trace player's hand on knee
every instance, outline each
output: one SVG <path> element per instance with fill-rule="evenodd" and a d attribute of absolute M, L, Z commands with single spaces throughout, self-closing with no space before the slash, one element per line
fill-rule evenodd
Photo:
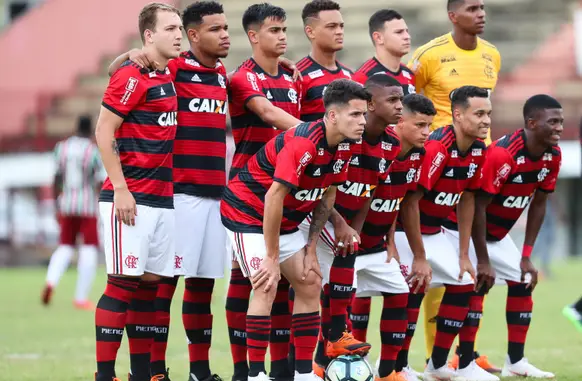
<path fill-rule="evenodd" d="M 121 221 L 126 225 L 131 226 L 135 226 L 135 218 L 137 215 L 137 209 L 135 200 L 133 196 L 130 191 L 126 188 L 114 190 L 114 202 L 115 210 L 117 218 Z"/>
<path fill-rule="evenodd" d="M 323 278 L 318 260 L 316 255 L 306 252 L 303 262 L 303 271 L 301 280 L 304 281 L 306 280 L 310 272 L 313 271 L 320 279 L 324 279 Z"/>
<path fill-rule="evenodd" d="M 469 258 L 467 257 L 461 257 L 459 264 L 460 266 L 460 271 L 458 279 L 460 282 L 466 272 L 470 275 L 472 280 L 475 281 L 475 271 L 473 266 Z"/>
<path fill-rule="evenodd" d="M 531 288 L 532 292 L 534 290 L 538 282 L 538 271 L 533 264 L 529 257 L 522 257 L 520 264 L 521 274 L 521 282 L 524 283 L 525 281 L 526 274 L 530 274 L 531 278 L 527 285 L 527 288 Z"/>
<path fill-rule="evenodd" d="M 406 281 L 411 287 L 413 293 L 415 294 L 426 289 L 430 284 L 432 277 L 432 269 L 430 265 L 426 259 L 417 259 L 415 258 L 412 264 L 410 274 L 407 276 Z"/>
<path fill-rule="evenodd" d="M 274 287 L 276 287 L 280 279 L 280 269 L 279 264 L 277 259 L 266 257 L 268 258 L 263 259 L 257 273 L 253 276 L 251 280 L 254 291 L 260 288 L 260 287 L 264 285 L 264 292 L 268 292 Z"/>
<path fill-rule="evenodd" d="M 478 292 L 488 293 L 493 286 L 495 282 L 496 275 L 495 271 L 489 262 L 485 263 L 478 263 L 477 268 L 477 280 L 476 284 L 475 291 Z"/>

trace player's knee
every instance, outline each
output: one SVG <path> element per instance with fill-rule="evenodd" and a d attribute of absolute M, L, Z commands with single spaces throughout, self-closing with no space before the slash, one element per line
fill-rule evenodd
<path fill-rule="evenodd" d="M 265 292 L 264 287 L 265 286 L 262 286 L 258 289 L 253 291 L 253 298 L 255 302 L 259 302 L 262 304 L 270 306 L 273 304 L 276 296 L 277 289 L 277 285 L 276 284 L 270 288 L 269 290 Z"/>
<path fill-rule="evenodd" d="M 295 291 L 296 297 L 301 297 L 306 298 L 312 297 L 316 299 L 319 299 L 320 294 L 322 286 L 321 278 L 317 274 L 313 272 L 309 272 L 306 278 L 297 282 L 293 283 L 293 288 Z"/>
<path fill-rule="evenodd" d="M 145 273 L 141 276 L 141 280 L 149 282 L 159 281 L 162 278 L 158 275 L 157 275 L 149 273 Z"/>

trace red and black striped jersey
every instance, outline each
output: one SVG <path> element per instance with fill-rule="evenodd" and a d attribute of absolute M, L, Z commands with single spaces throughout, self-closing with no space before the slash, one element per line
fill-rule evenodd
<path fill-rule="evenodd" d="M 404 157 L 395 159 L 392 163 L 389 169 L 385 180 L 379 184 L 375 192 L 360 236 L 362 241 L 359 246 L 360 250 L 357 254 L 365 254 L 376 253 L 386 249 L 386 236 L 395 220 L 402 200 L 408 192 L 412 192 L 416 191 L 421 166 L 423 162 L 425 153 L 424 148 L 412 148 Z"/>
<path fill-rule="evenodd" d="M 349 225 L 353 219 L 369 198 L 373 196 L 374 192 L 380 181 L 384 181 L 387 172 L 392 162 L 400 152 L 400 141 L 394 131 L 391 127 L 387 127 L 383 135 L 379 137 L 376 143 L 372 144 L 366 141 L 364 137 L 353 145 L 352 157 L 349 166 L 347 181 L 338 187 L 336 197 L 334 208 L 342 215 Z"/>
<path fill-rule="evenodd" d="M 342 64 L 336 61 L 337 69 L 333 71 L 325 68 L 313 60 L 310 56 L 306 56 L 297 63 L 296 67 L 300 71 L 303 78 L 302 83 L 301 108 L 301 120 L 306 121 L 314 121 L 323 118 L 325 112 L 325 108 L 323 102 L 323 95 L 328 85 L 333 81 L 337 79 L 351 79 L 353 72 L 348 68 Z"/>
<path fill-rule="evenodd" d="M 279 75 L 273 77 L 267 73 L 251 58 L 244 62 L 236 71 L 232 77 L 229 86 L 229 107 L 234 141 L 236 146 L 229 178 L 233 178 L 252 156 L 258 152 L 266 143 L 281 132 L 263 121 L 260 117 L 249 110 L 246 106 L 248 101 L 258 96 L 267 98 L 270 102 L 298 119 L 300 115 L 300 105 L 301 83 L 293 81 L 292 73 L 279 64 Z"/>
<path fill-rule="evenodd" d="M 539 157 L 534 157 L 527 151 L 525 130 L 519 130 L 496 141 L 487 149 L 486 160 L 482 170 L 483 177 L 480 189 L 494 197 L 487 208 L 487 241 L 499 241 L 507 235 L 533 197 L 536 191 L 554 192 L 561 163 L 561 151 L 558 146 L 550 147 Z"/>
<path fill-rule="evenodd" d="M 475 141 L 466 152 L 461 152 L 457 146 L 455 132 L 453 126 L 445 126 L 432 132 L 425 144 L 425 158 L 420 170 L 418 185 L 424 189 L 425 193 L 423 197 L 419 202 L 421 229 L 422 234 L 435 234 L 441 231 L 441 227 L 459 202 L 461 196 L 464 191 L 473 191 L 479 189 L 481 177 L 481 171 L 485 156 L 485 143 L 479 139 Z"/>
<path fill-rule="evenodd" d="M 415 83 L 415 77 L 413 72 L 404 64 L 400 64 L 400 69 L 396 72 L 391 71 L 382 64 L 374 57 L 364 63 L 356 72 L 353 77 L 354 80 L 362 84 L 366 82 L 369 77 L 377 73 L 384 73 L 393 77 L 400 83 L 403 89 L 404 95 L 407 95 L 416 92 Z"/>
<path fill-rule="evenodd" d="M 172 162 L 173 144 L 176 132 L 178 103 L 169 68 L 162 71 L 149 71 L 140 67 L 130 61 L 126 61 L 111 77 L 103 98 L 102 106 L 124 119 L 121 125 L 116 131 L 115 135 L 122 169 L 129 190 L 134 197 L 137 204 L 160 208 L 173 208 L 173 191 Z M 113 187 L 108 177 L 104 182 L 99 201 L 113 202 Z"/>
<path fill-rule="evenodd" d="M 179 58 L 170 61 L 168 66 L 173 77 L 178 99 L 178 114 L 177 119 L 178 125 L 174 145 L 174 155 L 173 159 L 174 167 L 174 193 L 210 198 L 220 198 L 226 183 L 226 127 L 227 93 L 226 70 L 220 61 L 213 67 L 206 67 L 199 62 L 191 51 L 181 53 Z"/>
<path fill-rule="evenodd" d="M 284 200 L 282 221 L 280 230 L 282 235 L 297 231 L 298 226 L 317 205 L 329 186 L 343 184 L 347 178 L 348 163 L 352 154 L 350 143 L 341 143 L 336 147 L 328 147 L 325 135 L 325 125 L 323 121 L 303 123 L 281 134 L 270 141 L 254 156 L 248 162 L 228 184 L 221 203 L 221 215 L 224 226 L 235 232 L 262 233 L 265 195 L 274 181 L 288 186 L 291 190 Z"/>

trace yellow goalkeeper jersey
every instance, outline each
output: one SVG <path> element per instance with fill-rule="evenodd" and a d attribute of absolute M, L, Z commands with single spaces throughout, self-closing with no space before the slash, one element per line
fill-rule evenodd
<path fill-rule="evenodd" d="M 437 112 L 432 125 L 432 130 L 452 123 L 451 105 L 449 95 L 454 89 L 467 85 L 472 85 L 488 89 L 490 93 L 495 87 L 501 66 L 501 59 L 500 54 L 496 47 L 483 39 L 478 38 L 477 47 L 473 50 L 464 50 L 458 47 L 452 38 L 452 34 L 448 33 L 429 42 L 416 50 L 411 61 L 408 66 L 412 69 L 415 74 L 417 92 L 421 92 L 433 101 Z M 486 142 L 490 144 L 490 133 Z"/>

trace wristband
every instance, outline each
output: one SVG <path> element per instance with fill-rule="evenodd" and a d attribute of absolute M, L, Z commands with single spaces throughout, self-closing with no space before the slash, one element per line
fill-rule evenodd
<path fill-rule="evenodd" d="M 522 257 L 526 258 L 530 258 L 532 253 L 533 247 L 534 246 L 524 244 L 523 246 L 522 253 Z"/>

